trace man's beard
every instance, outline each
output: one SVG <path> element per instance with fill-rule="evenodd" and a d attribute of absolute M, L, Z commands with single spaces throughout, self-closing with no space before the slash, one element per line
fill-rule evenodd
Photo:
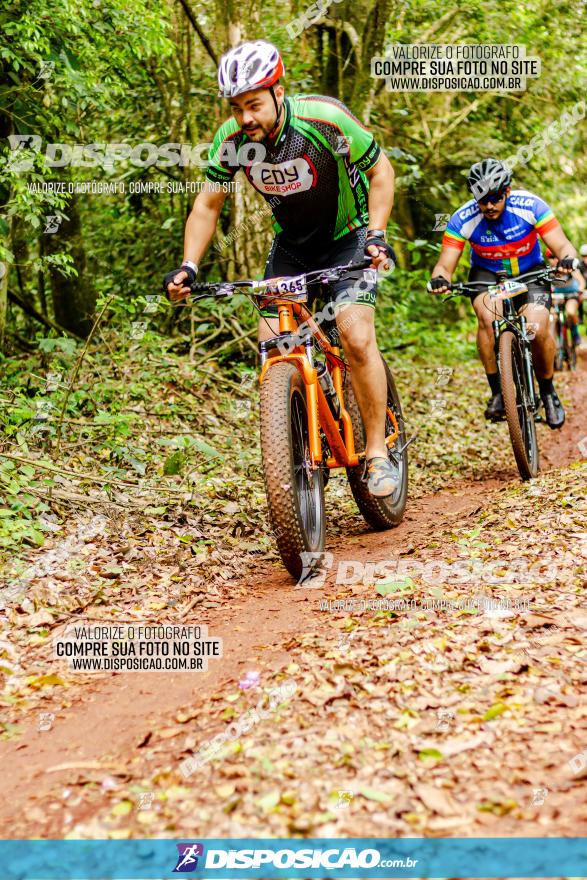
<path fill-rule="evenodd" d="M 253 141 L 256 142 L 264 140 L 268 134 L 270 130 L 266 130 L 264 126 L 260 125 L 254 129 L 252 133 L 243 128 L 243 132 Z"/>

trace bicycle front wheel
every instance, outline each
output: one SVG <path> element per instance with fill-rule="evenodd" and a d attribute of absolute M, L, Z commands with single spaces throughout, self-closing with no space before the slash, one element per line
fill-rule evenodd
<path fill-rule="evenodd" d="M 260 426 L 263 469 L 270 521 L 282 561 L 290 574 L 299 580 L 308 557 L 301 554 L 315 554 L 312 562 L 318 562 L 324 549 L 325 521 L 324 487 L 322 469 L 311 467 L 305 386 L 299 371 L 292 363 L 276 363 L 269 369 L 261 386 L 260 399 Z"/>
<path fill-rule="evenodd" d="M 499 337 L 499 355 L 502 392 L 510 436 L 515 458 L 521 478 L 527 480 L 537 475 L 539 467 L 539 453 L 534 415 L 533 398 L 524 367 L 524 359 L 519 337 L 514 332 L 506 330 Z"/>

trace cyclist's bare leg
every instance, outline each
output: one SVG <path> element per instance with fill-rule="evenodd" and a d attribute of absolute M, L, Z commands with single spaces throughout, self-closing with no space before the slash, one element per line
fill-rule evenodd
<path fill-rule="evenodd" d="M 549 331 L 556 349 L 557 329 L 557 316 L 554 308 L 550 309 L 549 322 Z"/>
<path fill-rule="evenodd" d="M 375 313 L 372 307 L 360 304 L 347 304 L 338 309 L 336 317 L 339 336 L 351 369 L 352 384 L 367 436 L 366 458 L 387 457 L 387 448 L 385 442 L 385 425 L 387 390 L 385 370 L 379 352 L 376 339 L 374 321 Z"/>
<path fill-rule="evenodd" d="M 495 339 L 492 322 L 497 316 L 502 316 L 502 303 L 491 300 L 484 294 L 479 294 L 472 303 L 478 320 L 477 346 L 480 357 L 487 374 L 497 373 L 497 365 L 495 355 Z"/>
<path fill-rule="evenodd" d="M 579 318 L 578 314 L 579 308 L 579 302 L 575 299 L 570 299 L 566 301 L 566 313 L 569 320 L 569 324 L 573 325 L 577 325 L 579 322 Z"/>
<path fill-rule="evenodd" d="M 554 367 L 555 343 L 549 329 L 549 312 L 546 306 L 533 303 L 528 303 L 520 309 L 520 314 L 524 315 L 531 329 L 535 335 L 531 343 L 533 364 L 537 378 L 552 379 Z"/>

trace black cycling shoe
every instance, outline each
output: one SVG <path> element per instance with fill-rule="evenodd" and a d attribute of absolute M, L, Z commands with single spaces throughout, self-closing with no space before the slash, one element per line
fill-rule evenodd
<path fill-rule="evenodd" d="M 565 421 L 565 411 L 555 391 L 541 396 L 544 407 L 546 421 L 551 429 L 557 429 L 561 428 Z"/>
<path fill-rule="evenodd" d="M 505 411 L 502 394 L 498 392 L 498 394 L 493 395 L 489 401 L 484 414 L 485 415 L 485 419 L 493 421 L 500 421 L 504 419 L 505 415 Z"/>

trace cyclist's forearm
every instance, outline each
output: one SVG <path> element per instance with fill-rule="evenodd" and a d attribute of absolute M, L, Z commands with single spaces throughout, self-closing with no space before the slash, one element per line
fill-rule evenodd
<path fill-rule="evenodd" d="M 199 264 L 214 235 L 223 204 L 210 204 L 198 196 L 186 223 L 184 239 L 184 262 L 188 260 Z"/>
<path fill-rule="evenodd" d="M 441 276 L 445 278 L 449 282 L 452 280 L 453 270 L 452 268 L 447 266 L 442 260 L 439 260 L 435 266 L 431 273 L 431 277 L 434 278 Z"/>
<path fill-rule="evenodd" d="M 369 229 L 386 229 L 393 206 L 394 200 L 394 184 L 395 176 L 393 168 L 386 156 L 382 154 L 380 159 L 374 167 L 369 178 L 369 192 L 368 201 L 369 223 Z"/>

